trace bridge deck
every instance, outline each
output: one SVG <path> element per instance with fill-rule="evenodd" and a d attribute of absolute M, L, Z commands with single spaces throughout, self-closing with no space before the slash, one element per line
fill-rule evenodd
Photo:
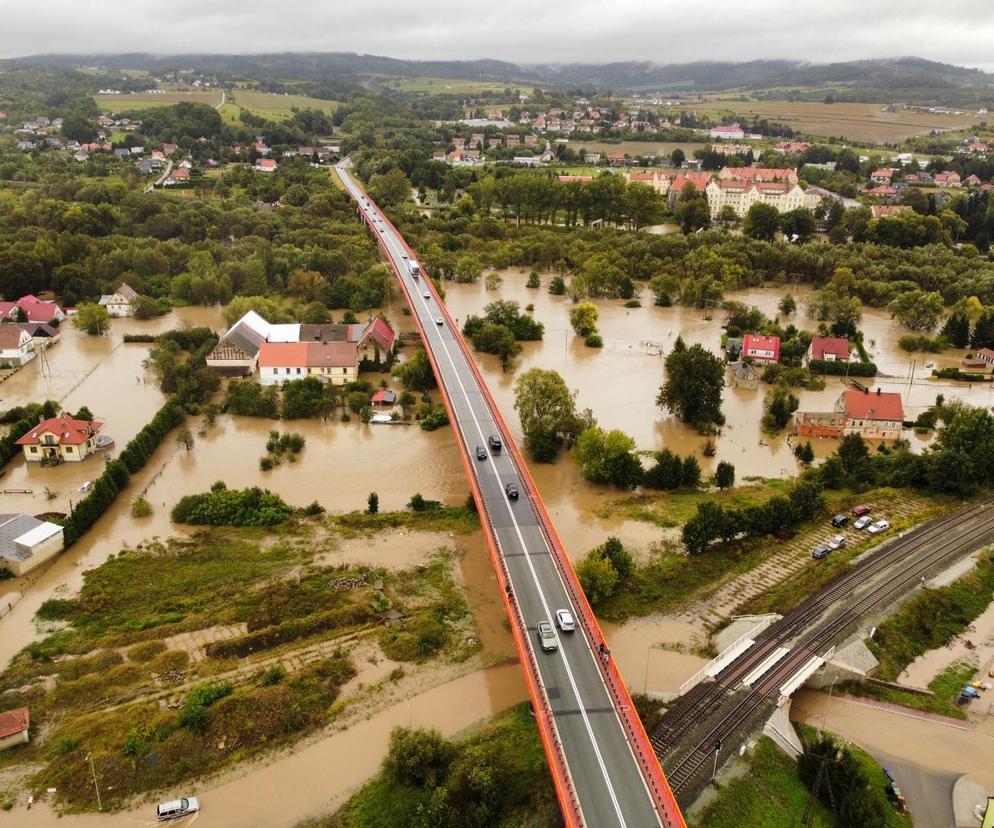
<path fill-rule="evenodd" d="M 491 550 L 492 561 L 505 594 L 505 602 L 566 824 L 593 828 L 662 826 L 682 828 L 685 824 L 612 658 L 600 651 L 605 642 L 525 465 L 456 326 L 426 275 L 416 282 L 406 268 L 414 252 L 348 172 L 347 161 L 337 168 L 363 219 L 376 235 L 408 298 L 443 394 Z M 556 609 L 568 608 L 578 623 L 576 633 L 559 633 L 559 650 L 549 653 L 536 648 L 538 622 L 553 621 Z M 486 461 L 475 460 L 475 447 L 487 445 L 489 435 L 500 435 L 505 451 L 487 453 Z M 506 497 L 503 486 L 511 481 L 517 485 L 522 497 L 514 502 Z"/>

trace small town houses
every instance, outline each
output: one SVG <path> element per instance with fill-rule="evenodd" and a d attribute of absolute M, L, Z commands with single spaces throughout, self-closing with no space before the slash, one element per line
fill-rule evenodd
<path fill-rule="evenodd" d="M 65 311 L 54 301 L 42 300 L 32 294 L 28 294 L 15 301 L 0 301 L 0 322 L 21 322 L 44 323 L 50 325 L 57 325 L 66 319 Z"/>
<path fill-rule="evenodd" d="M 110 317 L 129 317 L 134 315 L 134 300 L 140 295 L 126 283 L 122 283 L 113 294 L 101 296 L 98 304 L 106 308 Z"/>
<path fill-rule="evenodd" d="M 741 359 L 750 361 L 755 364 L 767 364 L 779 362 L 781 341 L 779 337 L 754 334 L 745 334 L 742 339 Z"/>
<path fill-rule="evenodd" d="M 63 414 L 53 418 L 41 421 L 15 442 L 22 448 L 26 461 L 31 462 L 79 462 L 98 450 L 97 438 L 104 422 L 97 420 L 92 421 L 76 419 Z"/>
<path fill-rule="evenodd" d="M 878 388 L 875 392 L 861 389 L 848 389 L 840 396 L 832 412 L 800 412 L 795 415 L 798 433 L 802 436 L 838 438 L 852 434 L 857 434 L 867 439 L 894 440 L 899 439 L 903 427 L 904 411 L 900 393 L 883 392 Z"/>
<path fill-rule="evenodd" d="M 19 324 L 1 324 L 0 329 L 0 368 L 17 367 L 24 365 L 36 356 L 32 335 Z"/>
<path fill-rule="evenodd" d="M 358 376 L 361 359 L 375 360 L 392 353 L 397 336 L 382 317 L 376 317 L 364 324 L 308 324 L 304 323 L 272 324 L 253 311 L 249 311 L 226 332 L 206 360 L 207 365 L 215 369 L 223 376 L 250 376 L 258 369 L 262 385 L 281 385 L 290 380 L 315 376 L 323 382 L 340 385 L 355 381 Z"/>

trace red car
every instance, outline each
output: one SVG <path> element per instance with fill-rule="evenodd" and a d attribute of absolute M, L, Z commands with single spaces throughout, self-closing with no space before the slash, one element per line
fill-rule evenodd
<path fill-rule="evenodd" d="M 852 509 L 852 515 L 855 517 L 860 517 L 869 514 L 871 510 L 868 506 L 864 505 L 858 505 Z"/>

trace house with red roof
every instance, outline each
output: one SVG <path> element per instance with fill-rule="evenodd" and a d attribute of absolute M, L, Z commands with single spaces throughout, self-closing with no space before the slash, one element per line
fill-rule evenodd
<path fill-rule="evenodd" d="M 753 363 L 762 364 L 775 363 L 779 361 L 780 353 L 781 337 L 751 334 L 745 334 L 743 338 L 741 355 L 742 359 L 749 358 Z"/>
<path fill-rule="evenodd" d="M 895 392 L 883 392 L 878 388 L 875 392 L 853 389 L 846 390 L 839 398 L 832 412 L 805 412 L 795 415 L 799 434 L 803 436 L 830 437 L 837 438 L 856 433 L 867 439 L 892 440 L 899 439 L 903 428 L 904 411 L 901 395 Z"/>
<path fill-rule="evenodd" d="M 809 348 L 805 356 L 806 361 L 814 360 L 847 362 L 850 358 L 851 347 L 847 337 L 835 337 L 813 336 Z"/>
<path fill-rule="evenodd" d="M 394 405 L 396 401 L 396 393 L 390 389 L 381 389 L 374 393 L 371 399 L 372 406 L 389 407 Z"/>
<path fill-rule="evenodd" d="M 797 184 L 799 179 L 795 170 L 790 168 L 767 168 L 752 166 L 748 167 L 724 167 L 718 174 L 719 180 L 732 180 L 754 182 L 765 182 L 784 181 L 792 185 Z"/>
<path fill-rule="evenodd" d="M 66 314 L 62 308 L 53 301 L 40 300 L 37 296 L 29 294 L 15 301 L 0 301 L 0 321 L 16 321 L 35 322 L 57 325 L 66 318 Z M 15 310 L 20 312 L 15 314 Z"/>
<path fill-rule="evenodd" d="M 256 162 L 254 168 L 256 171 L 263 172 L 275 172 L 277 169 L 277 163 L 275 159 L 265 158 L 259 158 Z"/>
<path fill-rule="evenodd" d="M 961 186 L 961 177 L 954 171 L 949 172 L 935 173 L 934 178 L 934 183 L 938 186 L 942 187 L 957 188 Z"/>
<path fill-rule="evenodd" d="M 24 707 L 0 712 L 0 750 L 18 744 L 28 743 L 29 739 L 29 733 L 30 719 L 28 707 Z"/>
<path fill-rule="evenodd" d="M 98 420 L 91 421 L 76 419 L 63 414 L 40 422 L 15 442 L 22 447 L 27 462 L 39 462 L 45 460 L 80 462 L 97 450 L 97 435 L 105 423 Z"/>
<path fill-rule="evenodd" d="M 978 186 L 983 183 L 981 178 L 975 174 L 972 174 L 965 179 L 965 184 L 970 187 Z"/>
<path fill-rule="evenodd" d="M 260 373 L 260 383 L 265 386 L 272 385 L 280 386 L 289 381 L 315 376 L 323 382 L 335 385 L 342 385 L 356 381 L 358 374 L 359 356 L 356 343 L 345 341 L 330 342 L 265 342 L 260 346 L 258 361 Z"/>
<path fill-rule="evenodd" d="M 888 168 L 884 168 L 873 171 L 870 175 L 870 180 L 876 184 L 885 185 L 890 184 L 895 170 Z"/>

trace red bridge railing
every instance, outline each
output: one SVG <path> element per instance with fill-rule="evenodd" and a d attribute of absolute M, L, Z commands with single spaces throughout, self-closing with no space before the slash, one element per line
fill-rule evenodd
<path fill-rule="evenodd" d="M 607 650 L 607 643 L 528 468 L 475 360 L 460 334 L 456 339 L 477 381 L 526 489 L 526 493 L 538 512 L 543 531 L 591 646 L 598 652 L 603 645 L 605 656 L 597 659 L 604 680 L 663 825 L 667 828 L 686 828 L 686 824 L 614 660 Z M 558 799 L 567 826 L 579 828 L 585 824 L 553 715 L 527 635 L 527 627 L 509 588 L 510 580 L 480 488 L 470 450 L 458 428 L 453 428 L 461 448 L 460 455 L 478 512 L 484 518 L 485 536 L 519 655 Z M 374 232 L 412 308 L 414 300 L 386 247 L 382 234 L 377 233 L 365 211 L 360 208 L 358 213 Z M 453 331 L 458 333 L 459 329 L 423 267 L 426 288 L 434 294 L 439 308 Z M 443 377 L 419 316 L 415 312 L 414 317 L 436 376 Z M 455 411 L 443 381 L 439 385 L 450 422 L 456 423 Z M 412 262 L 418 260 L 402 235 L 397 232 Z M 381 212 L 382 219 L 396 232 L 388 218 Z"/>

